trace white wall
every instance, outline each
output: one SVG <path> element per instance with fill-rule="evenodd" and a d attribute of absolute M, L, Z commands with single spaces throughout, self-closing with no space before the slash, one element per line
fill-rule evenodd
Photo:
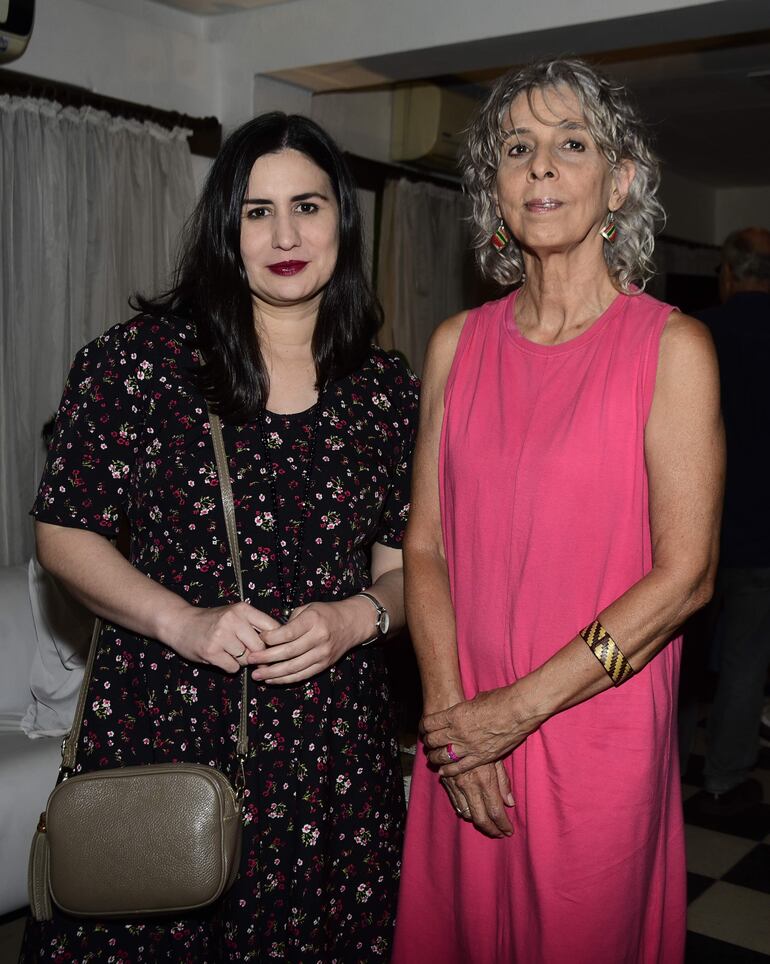
<path fill-rule="evenodd" d="M 715 189 L 695 181 L 689 180 L 664 169 L 659 196 L 667 215 L 665 232 L 668 236 L 684 240 L 711 244 L 716 243 L 716 193 Z"/>
<path fill-rule="evenodd" d="M 312 101 L 312 117 L 330 133 L 344 150 L 364 157 L 389 163 L 391 159 L 391 133 L 392 93 L 388 90 L 315 94 Z"/>
<path fill-rule="evenodd" d="M 275 110 L 283 111 L 288 114 L 296 113 L 311 117 L 313 95 L 310 91 L 292 84 L 281 82 L 269 77 L 257 76 L 253 78 L 253 110 L 254 114 Z"/>
<path fill-rule="evenodd" d="M 205 35 L 204 25 L 200 18 L 148 2 L 115 4 L 107 7 L 78 0 L 37 0 L 34 30 L 26 53 L 12 65 L 14 70 L 87 88 L 100 94 L 199 116 L 217 115 L 219 106 L 215 51 Z"/>
<path fill-rule="evenodd" d="M 731 231 L 750 226 L 758 226 L 770 229 L 770 186 L 762 187 L 732 188 L 717 192 L 716 203 L 716 243 L 720 243 Z"/>

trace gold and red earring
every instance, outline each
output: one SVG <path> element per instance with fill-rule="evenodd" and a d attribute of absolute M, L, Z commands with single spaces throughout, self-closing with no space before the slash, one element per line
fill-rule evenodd
<path fill-rule="evenodd" d="M 613 211 L 609 211 L 599 232 L 600 234 L 607 242 L 612 243 L 616 240 L 618 230 Z"/>
<path fill-rule="evenodd" d="M 499 251 L 503 250 L 507 246 L 511 239 L 510 235 L 503 220 L 501 218 L 497 229 L 490 239 L 490 243 Z"/>

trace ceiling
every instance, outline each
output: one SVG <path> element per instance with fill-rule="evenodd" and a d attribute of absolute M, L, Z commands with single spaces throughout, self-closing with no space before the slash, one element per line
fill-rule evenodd
<path fill-rule="evenodd" d="M 748 33 L 595 52 L 587 45 L 572 50 L 629 87 L 653 135 L 656 149 L 667 168 L 684 177 L 716 187 L 769 185 L 770 181 L 770 28 Z M 400 80 L 401 67 L 394 57 L 390 62 L 360 61 L 312 66 L 274 73 L 277 78 L 319 91 L 389 86 Z M 508 69 L 509 65 L 420 77 L 481 100 L 497 78 Z"/>
<path fill-rule="evenodd" d="M 681 39 L 666 43 L 650 43 L 649 33 L 641 40 L 635 23 L 609 44 L 596 45 L 601 25 L 593 24 L 518 38 L 491 38 L 487 41 L 421 50 L 408 50 L 383 57 L 326 64 L 309 64 L 287 70 L 271 72 L 271 76 L 314 91 L 347 90 L 387 86 L 417 80 L 431 80 L 481 99 L 492 82 L 515 61 L 566 50 L 592 60 L 620 81 L 629 85 L 655 137 L 657 149 L 667 167 L 679 175 L 716 187 L 770 185 L 770 0 L 763 0 L 751 25 L 760 28 L 731 35 L 720 34 L 716 24 L 705 22 L 689 36 L 700 34 L 701 39 Z M 199 15 L 232 13 L 292 0 L 154 0 Z M 676 10 L 658 17 L 658 30 L 652 37 L 684 36 L 677 32 Z M 635 47 L 625 43 L 626 36 L 647 44 Z M 742 0 L 743 9 L 753 5 Z"/>

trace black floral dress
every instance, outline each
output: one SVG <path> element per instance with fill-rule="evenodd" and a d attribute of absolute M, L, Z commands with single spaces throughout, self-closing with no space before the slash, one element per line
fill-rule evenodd
<path fill-rule="evenodd" d="M 213 962 L 217 961 L 368 962 L 388 960 L 400 860 L 403 798 L 382 645 L 353 649 L 335 666 L 304 683 L 282 687 L 251 683 L 245 832 L 240 876 L 220 902 L 189 919 L 86 922 L 57 913 L 52 923 L 28 923 L 21 960 L 50 962 L 125 961 Z M 114 328 L 79 352 L 69 377 L 57 420 L 57 431 L 33 512 L 39 520 L 115 536 L 124 515 L 130 522 L 132 565 L 197 606 L 214 606 L 237 600 L 205 403 L 188 378 L 195 361 L 190 324 L 142 317 Z M 277 558 L 275 524 L 288 547 L 296 544 L 302 472 L 313 432 L 317 433 L 295 603 L 341 600 L 369 585 L 369 553 L 373 542 L 400 547 L 408 511 L 409 467 L 416 424 L 416 380 L 401 362 L 374 347 L 364 367 L 330 386 L 311 411 L 288 416 L 266 415 L 264 432 L 256 425 L 223 425 L 236 507 L 246 599 L 278 617 L 289 556 Z M 202 761 L 232 773 L 239 704 L 239 678 L 185 659 L 155 640 L 107 623 L 101 636 L 83 726 L 78 762 L 81 770 L 162 761 Z M 267 478 L 275 472 L 278 507 L 274 506 Z"/>

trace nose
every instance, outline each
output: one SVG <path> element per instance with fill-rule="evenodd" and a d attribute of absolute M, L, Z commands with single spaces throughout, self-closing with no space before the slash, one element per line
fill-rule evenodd
<path fill-rule="evenodd" d="M 297 223 L 291 214 L 276 214 L 273 221 L 273 228 L 272 247 L 276 249 L 285 250 L 290 250 L 299 245 L 301 241 Z"/>
<path fill-rule="evenodd" d="M 550 153 L 543 151 L 538 151 L 532 155 L 527 176 L 531 182 L 548 179 L 553 179 L 557 177 L 556 168 Z"/>

